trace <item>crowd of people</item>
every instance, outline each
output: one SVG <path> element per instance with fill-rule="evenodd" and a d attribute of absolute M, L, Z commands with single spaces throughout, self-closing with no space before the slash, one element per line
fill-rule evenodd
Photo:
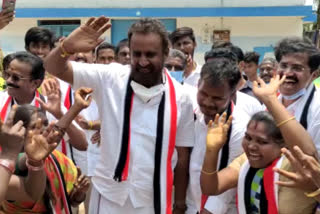
<path fill-rule="evenodd" d="M 111 26 L 108 18 L 102 16 L 97 18 L 91 18 L 66 37 L 56 38 L 50 30 L 39 27 L 30 28 L 25 35 L 25 49 L 1 57 L 2 90 L 0 96 L 0 213 L 77 213 L 79 204 L 84 203 L 86 213 L 93 214 L 135 213 L 144 214 L 210 214 L 256 213 L 281 214 L 311 214 L 320 212 L 320 167 L 318 156 L 320 149 L 320 93 L 312 82 L 317 78 L 320 62 L 320 51 L 306 38 L 291 37 L 282 39 L 274 46 L 274 57 L 262 58 L 255 52 L 243 52 L 241 48 L 227 41 L 214 41 L 210 50 L 205 53 L 203 66 L 193 58 L 197 45 L 194 29 L 182 26 L 169 34 L 158 19 L 141 18 L 129 28 L 127 37 L 114 46 L 104 41 L 101 37 Z M 4 10 L 0 13 L 0 30 L 12 21 L 15 13 Z"/>

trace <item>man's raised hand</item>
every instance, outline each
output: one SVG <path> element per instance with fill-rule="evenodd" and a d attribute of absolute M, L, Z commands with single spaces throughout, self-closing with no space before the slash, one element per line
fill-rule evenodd
<path fill-rule="evenodd" d="M 103 38 L 100 38 L 103 33 L 111 27 L 111 24 L 108 23 L 110 19 L 103 16 L 99 16 L 101 17 L 95 18 L 91 17 L 86 23 L 75 30 L 66 38 L 63 41 L 63 47 L 66 52 L 70 54 L 81 52 L 87 52 L 92 50 L 102 42 L 103 42 Z"/>
<path fill-rule="evenodd" d="M 92 96 L 88 94 L 92 93 L 93 90 L 90 88 L 88 88 L 82 87 L 77 90 L 76 89 L 75 96 L 75 101 L 74 105 L 81 110 L 88 107 L 90 105 L 92 98 Z"/>
<path fill-rule="evenodd" d="M 16 112 L 17 106 L 13 106 L 11 110 L 5 123 L 3 123 L 0 119 L 0 147 L 2 148 L 2 152 L 1 155 L 3 156 L 7 156 L 11 159 L 15 159 L 19 153 L 22 149 L 26 130 L 23 126 L 23 122 L 19 121 L 14 124 L 13 125 L 14 116 Z"/>

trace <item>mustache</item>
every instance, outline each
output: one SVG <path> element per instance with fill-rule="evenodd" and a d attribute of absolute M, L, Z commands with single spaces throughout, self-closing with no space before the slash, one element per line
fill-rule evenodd
<path fill-rule="evenodd" d="M 289 80 L 293 80 L 298 82 L 298 81 L 297 77 L 293 76 L 287 76 L 286 79 Z M 285 74 L 280 74 L 280 78 L 283 78 L 281 77 Z"/>
<path fill-rule="evenodd" d="M 296 77 L 286 77 L 287 80 L 299 81 L 298 80 Z"/>
<path fill-rule="evenodd" d="M 150 65 L 144 66 L 140 66 L 139 64 L 135 67 L 138 69 L 152 69 L 153 67 L 153 66 L 149 64 Z"/>
<path fill-rule="evenodd" d="M 6 86 L 8 87 L 19 88 L 19 86 L 13 85 L 15 84 L 7 83 Z"/>

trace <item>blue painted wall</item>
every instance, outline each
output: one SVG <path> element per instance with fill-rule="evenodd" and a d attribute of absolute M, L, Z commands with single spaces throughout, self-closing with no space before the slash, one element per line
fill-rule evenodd
<path fill-rule="evenodd" d="M 127 34 L 130 27 L 136 20 L 130 19 L 128 20 L 113 20 L 111 21 L 112 27 L 111 38 L 111 42 L 114 46 L 115 45 L 121 40 L 125 38 L 127 38 Z M 161 19 L 162 22 L 165 26 L 168 32 L 171 32 L 175 30 L 176 28 L 176 19 Z"/>

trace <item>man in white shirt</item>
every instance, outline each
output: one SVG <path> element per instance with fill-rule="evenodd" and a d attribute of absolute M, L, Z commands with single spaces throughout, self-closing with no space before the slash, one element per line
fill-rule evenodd
<path fill-rule="evenodd" d="M 170 38 L 173 48 L 181 51 L 186 55 L 187 61 L 187 65 L 184 71 L 184 77 L 183 84 L 187 84 L 197 88 L 198 84 L 198 81 L 200 77 L 201 67 L 202 66 L 195 62 L 194 57 L 194 53 L 196 46 L 196 41 L 194 33 L 192 28 L 188 27 L 180 27 L 182 28 L 177 28 L 175 31 L 170 34 Z"/>
<path fill-rule="evenodd" d="M 8 64 L 3 74 L 5 80 L 7 85 L 7 90 L 0 93 L 0 98 L 1 120 L 5 121 L 8 114 L 13 104 L 21 105 L 26 104 L 30 104 L 40 108 L 46 106 L 41 105 L 41 101 L 45 103 L 45 98 L 36 90 L 42 82 L 44 78 L 45 70 L 44 70 L 42 61 L 39 57 L 35 56 L 30 53 L 26 52 L 16 52 L 5 57 L 10 60 L 5 60 Z M 84 151 L 87 147 L 87 143 L 83 131 L 72 124 L 67 130 L 68 138 L 70 139 L 70 143 L 77 147 L 79 149 Z M 51 103 L 50 109 L 47 108 L 43 109 L 47 111 L 49 121 L 58 119 L 63 116 L 63 110 L 59 107 L 59 111 L 48 111 L 53 109 L 56 110 L 55 105 L 56 103 Z M 48 112 L 53 113 L 49 115 Z M 59 100 L 58 104 L 60 104 Z"/>
<path fill-rule="evenodd" d="M 68 82 L 75 88 L 85 85 L 94 89 L 93 96 L 97 103 L 102 123 L 101 132 L 101 155 L 93 180 L 93 189 L 89 212 L 93 214 L 98 213 L 147 213 L 171 213 L 172 201 L 173 168 L 176 164 L 174 172 L 175 196 L 175 206 L 174 213 L 184 213 L 186 208 L 185 201 L 186 188 L 188 183 L 189 149 L 194 144 L 194 131 L 193 110 L 191 100 L 179 85 L 173 82 L 171 78 L 163 68 L 164 62 L 169 50 L 167 33 L 160 21 L 152 19 L 143 19 L 132 25 L 128 34 L 131 57 L 131 67 L 113 63 L 109 65 L 69 63 L 66 56 L 76 52 L 85 52 L 92 49 L 102 40 L 98 39 L 110 26 L 106 17 L 90 18 L 86 24 L 78 28 L 73 32 L 55 49 L 48 56 L 45 61 L 47 71 Z"/>
<path fill-rule="evenodd" d="M 243 70 L 247 78 L 246 84 L 240 91 L 254 97 L 252 89 L 253 85 L 253 81 L 257 81 L 258 77 L 259 58 L 261 56 L 257 53 L 252 51 L 253 52 L 249 52 L 245 53 L 244 58 L 244 66 Z"/>
<path fill-rule="evenodd" d="M 320 55 L 318 50 L 309 40 L 294 37 L 292 38 L 285 38 L 278 43 L 275 48 L 275 56 L 279 64 L 277 72 L 281 76 L 286 74 L 286 79 L 280 87 L 280 94 L 279 98 L 287 109 L 289 111 L 296 117 L 309 133 L 313 140 L 319 153 L 320 150 L 320 96 L 318 90 L 316 90 L 314 85 L 311 80 L 313 79 L 314 72 L 317 70 L 320 63 Z"/>
<path fill-rule="evenodd" d="M 258 100 L 252 96 L 248 95 L 245 93 L 241 92 L 241 88 L 239 91 L 239 85 L 240 83 L 243 79 L 239 69 L 242 67 L 239 64 L 239 57 L 233 50 L 233 49 L 238 49 L 241 53 L 241 49 L 236 48 L 238 47 L 231 46 L 230 48 L 215 48 L 205 53 L 205 59 L 206 63 L 218 58 L 226 58 L 230 60 L 232 62 L 237 65 L 241 78 L 238 83 L 237 89 L 238 89 L 233 99 L 237 107 L 241 108 L 249 117 L 253 116 L 256 112 L 265 110 Z"/>
<path fill-rule="evenodd" d="M 196 112 L 195 131 L 196 138 L 194 147 L 192 151 L 190 165 L 190 178 L 187 201 L 188 208 L 187 213 L 194 214 L 201 211 L 204 213 L 232 214 L 237 212 L 235 202 L 235 189 L 229 191 L 219 196 L 212 196 L 208 198 L 201 193 L 200 180 L 200 176 L 205 153 L 206 145 L 207 125 L 209 121 L 214 119 L 215 115 L 225 112 L 233 117 L 232 125 L 228 137 L 227 143 L 220 152 L 219 165 L 219 169 L 226 167 L 229 163 L 243 152 L 241 144 L 247 124 L 251 116 L 243 110 L 243 106 L 234 105 L 233 98 L 237 92 L 236 88 L 241 76 L 236 64 L 231 59 L 220 57 L 212 60 L 204 65 L 202 68 L 197 97 L 199 108 Z M 245 99 L 245 97 L 237 97 L 237 99 Z"/>

